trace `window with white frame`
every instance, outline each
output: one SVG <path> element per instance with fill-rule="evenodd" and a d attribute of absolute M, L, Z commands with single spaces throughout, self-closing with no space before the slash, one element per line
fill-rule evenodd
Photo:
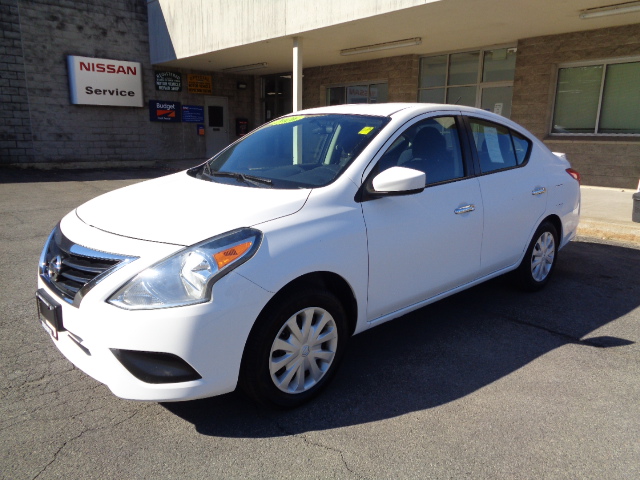
<path fill-rule="evenodd" d="M 478 107 L 510 118 L 514 75 L 517 49 L 513 46 L 465 52 L 444 54 L 421 58 L 418 97 L 418 102 L 455 104 Z"/>
<path fill-rule="evenodd" d="M 640 134 L 640 58 L 634 58 L 588 63 L 577 65 L 559 66 L 551 133 L 555 134 L 622 135 L 627 134 L 636 135 Z"/>

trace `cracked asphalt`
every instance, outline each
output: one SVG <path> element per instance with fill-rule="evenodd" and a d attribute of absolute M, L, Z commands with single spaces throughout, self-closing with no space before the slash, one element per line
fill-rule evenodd
<path fill-rule="evenodd" d="M 561 251 L 555 278 L 542 293 L 525 294 L 513 289 L 508 278 L 496 279 L 353 338 L 340 371 L 328 390 L 314 402 L 293 411 L 276 411 L 257 406 L 238 393 L 191 402 L 165 404 L 124 401 L 113 396 L 108 389 L 73 367 L 57 350 L 37 320 L 34 297 L 38 256 L 48 233 L 64 214 L 95 195 L 166 172 L 147 170 L 73 171 L 25 171 L 0 169 L 0 450 L 0 479 L 297 478 L 377 479 L 381 478 L 640 479 L 640 248 L 628 245 L 580 239 Z"/>

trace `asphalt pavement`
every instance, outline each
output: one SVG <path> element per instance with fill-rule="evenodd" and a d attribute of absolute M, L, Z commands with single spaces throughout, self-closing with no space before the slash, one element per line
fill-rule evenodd
<path fill-rule="evenodd" d="M 640 225 L 631 222 L 632 192 L 584 187 L 581 235 L 561 252 L 554 278 L 544 291 L 529 295 L 513 289 L 508 277 L 496 279 L 352 338 L 337 378 L 317 400 L 293 411 L 270 410 L 254 404 L 238 393 L 198 401 L 166 404 L 126 401 L 114 397 L 107 388 L 73 367 L 57 350 L 37 320 L 34 298 L 38 257 L 49 231 L 66 212 L 101 193 L 165 173 L 168 169 L 45 171 L 0 170 L 0 371 L 0 479 L 297 478 L 378 479 L 382 478 L 557 479 L 640 479 L 640 284 L 638 277 L 640 242 L 635 241 Z M 585 229 L 591 225 L 607 225 L 607 230 Z"/>

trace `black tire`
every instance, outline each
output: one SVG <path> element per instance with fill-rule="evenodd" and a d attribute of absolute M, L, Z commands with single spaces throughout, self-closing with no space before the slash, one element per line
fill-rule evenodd
<path fill-rule="evenodd" d="M 349 334 L 344 308 L 336 297 L 328 291 L 304 288 L 300 291 L 274 302 L 260 315 L 248 338 L 241 366 L 239 385 L 246 394 L 263 404 L 289 408 L 296 407 L 314 398 L 333 378 L 344 353 Z M 276 347 L 283 345 L 282 340 L 288 345 L 297 344 L 289 353 Z M 301 335 L 307 340 L 300 342 L 294 333 Z M 300 329 L 293 333 L 291 326 L 295 329 L 297 325 Z M 311 328 L 305 336 L 305 327 Z M 277 370 L 281 363 L 287 365 Z M 275 345 L 278 338 L 280 345 Z"/>
<path fill-rule="evenodd" d="M 554 271 L 558 256 L 558 234 L 554 225 L 548 221 L 544 221 L 537 229 L 528 247 L 520 265 L 515 273 L 519 284 L 522 289 L 526 291 L 537 291 L 543 288 L 548 282 Z"/>

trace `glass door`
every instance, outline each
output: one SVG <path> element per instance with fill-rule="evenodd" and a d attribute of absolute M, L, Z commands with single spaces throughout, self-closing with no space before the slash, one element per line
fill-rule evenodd
<path fill-rule="evenodd" d="M 263 118 L 264 122 L 267 122 L 281 116 L 293 112 L 292 95 L 292 81 L 291 74 L 277 74 L 262 77 L 264 114 Z"/>

